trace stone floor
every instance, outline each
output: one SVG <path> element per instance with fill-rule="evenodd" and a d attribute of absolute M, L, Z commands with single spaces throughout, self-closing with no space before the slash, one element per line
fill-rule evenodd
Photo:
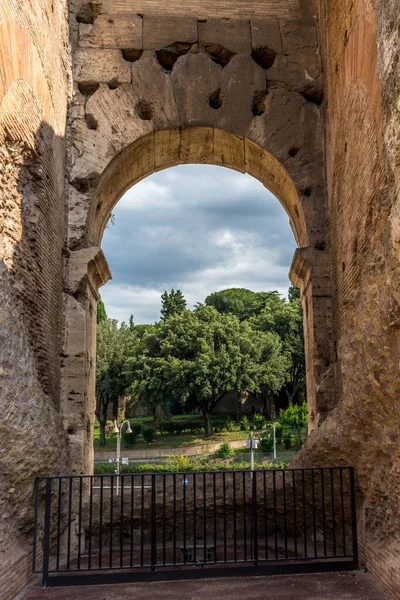
<path fill-rule="evenodd" d="M 17 600 L 166 600 L 328 600 L 390 600 L 370 574 L 359 571 L 354 573 L 341 573 L 310 575 L 255 577 L 163 582 L 71 587 L 67 588 L 41 588 L 39 580 L 35 580 L 17 596 Z"/>

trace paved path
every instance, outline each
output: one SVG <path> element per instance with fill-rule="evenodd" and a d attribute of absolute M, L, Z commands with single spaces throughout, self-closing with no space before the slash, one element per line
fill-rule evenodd
<path fill-rule="evenodd" d="M 310 575 L 255 577 L 147 583 L 123 584 L 42 589 L 37 579 L 17 596 L 17 600 L 223 600 L 389 600 L 389 598 L 369 574 L 358 571 L 354 573 L 341 573 Z"/>

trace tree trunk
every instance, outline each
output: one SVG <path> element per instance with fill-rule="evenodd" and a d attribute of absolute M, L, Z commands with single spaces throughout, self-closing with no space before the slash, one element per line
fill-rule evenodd
<path fill-rule="evenodd" d="M 106 434 L 105 429 L 106 431 L 107 418 L 105 419 L 99 419 L 100 433 L 100 438 L 99 442 L 101 446 L 105 446 L 106 444 Z"/>
<path fill-rule="evenodd" d="M 152 406 L 151 410 L 152 416 L 152 427 L 154 435 L 154 438 L 156 438 L 157 430 L 157 406 Z"/>
<path fill-rule="evenodd" d="M 205 437 L 210 437 L 213 433 L 212 420 L 210 411 L 202 411 L 204 419 L 205 435 Z"/>

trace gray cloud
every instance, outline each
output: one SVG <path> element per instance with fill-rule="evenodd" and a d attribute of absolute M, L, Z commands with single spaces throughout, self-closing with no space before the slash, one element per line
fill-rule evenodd
<path fill-rule="evenodd" d="M 159 318 L 161 293 L 166 289 L 181 288 L 191 306 L 204 299 L 209 293 L 228 287 L 246 287 L 257 291 L 275 289 L 285 294 L 289 284 L 287 275 L 295 246 L 287 215 L 277 199 L 255 179 L 228 169 L 204 165 L 179 166 L 156 174 L 133 186 L 123 197 L 114 210 L 116 224 L 107 228 L 104 235 L 102 246 L 114 277 L 101 291 L 109 316 L 126 321 L 132 312 L 137 323 L 153 322 Z"/>

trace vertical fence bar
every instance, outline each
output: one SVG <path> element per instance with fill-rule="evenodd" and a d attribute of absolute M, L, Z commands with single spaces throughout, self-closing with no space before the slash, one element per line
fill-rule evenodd
<path fill-rule="evenodd" d="M 343 555 L 346 556 L 346 530 L 345 517 L 344 500 L 343 477 L 343 468 L 340 468 L 340 487 L 341 509 L 341 513 L 342 533 Z"/>
<path fill-rule="evenodd" d="M 102 567 L 102 541 L 103 519 L 103 495 L 104 481 L 104 477 L 101 477 L 100 482 L 100 505 L 99 526 L 99 569 L 103 568 Z"/>
<path fill-rule="evenodd" d="M 357 533 L 356 510 L 355 488 L 354 471 L 353 467 L 349 467 L 349 472 L 350 494 L 351 513 L 352 535 L 353 560 L 355 568 L 358 568 L 358 550 Z"/>
<path fill-rule="evenodd" d="M 36 558 L 37 548 L 38 526 L 38 514 L 39 492 L 39 487 L 40 479 L 36 477 L 34 487 L 34 528 L 33 551 L 33 558 L 32 565 L 33 573 L 37 572 L 36 571 Z"/>
<path fill-rule="evenodd" d="M 144 476 L 142 473 L 141 478 L 141 534 L 140 553 L 140 557 L 141 565 L 143 568 L 144 562 Z"/>
<path fill-rule="evenodd" d="M 282 473 L 282 484 L 283 494 L 284 516 L 284 542 L 285 554 L 285 558 L 288 558 L 288 554 L 287 523 L 287 515 L 286 494 L 286 484 L 285 471 L 283 468 Z"/>
<path fill-rule="evenodd" d="M 265 545 L 264 550 L 264 556 L 265 560 L 268 560 L 268 525 L 267 502 L 267 495 L 266 474 L 266 470 L 264 470 L 263 473 L 263 493 L 264 515 L 264 541 Z"/>
<path fill-rule="evenodd" d="M 183 563 L 186 564 L 187 555 L 186 548 L 186 477 L 185 473 L 182 474 L 183 478 L 182 482 L 183 486 L 183 538 L 184 536 L 183 543 Z"/>
<path fill-rule="evenodd" d="M 307 550 L 307 523 L 306 504 L 305 483 L 305 472 L 303 468 L 302 471 L 302 489 L 303 511 L 303 526 L 304 532 L 303 530 L 304 542 L 304 553 L 306 559 L 308 557 Z"/>
<path fill-rule="evenodd" d="M 331 499 L 332 521 L 332 526 L 333 548 L 333 555 L 335 556 L 337 555 L 336 546 L 336 525 L 335 512 L 334 491 L 334 485 L 333 470 L 334 469 L 330 468 L 330 472 L 331 492 Z"/>
<path fill-rule="evenodd" d="M 88 557 L 88 568 L 90 571 L 91 567 L 92 551 L 92 536 L 93 514 L 93 476 L 90 476 L 90 486 L 89 491 L 90 495 L 89 506 L 89 534 Z"/>
<path fill-rule="evenodd" d="M 156 476 L 154 473 L 152 476 L 151 499 L 151 570 L 154 572 L 157 561 L 157 543 L 156 518 Z"/>
<path fill-rule="evenodd" d="M 234 557 L 235 563 L 237 560 L 237 539 L 236 510 L 236 474 L 234 470 L 233 472 L 233 516 L 234 524 L 233 522 L 234 534 Z"/>
<path fill-rule="evenodd" d="M 313 523 L 313 527 L 314 549 L 314 556 L 316 559 L 318 555 L 317 550 L 317 544 L 316 523 L 316 515 L 315 494 L 315 480 L 314 471 L 312 468 L 311 472 L 312 476 L 312 501 Z"/>
<path fill-rule="evenodd" d="M 196 497 L 197 493 L 196 484 L 196 474 L 194 471 L 193 476 L 193 532 L 194 550 L 194 554 L 193 559 L 196 564 L 197 560 L 197 525 L 196 520 L 197 522 L 196 511 Z"/>
<path fill-rule="evenodd" d="M 61 510 L 62 488 L 62 477 L 59 477 L 58 488 L 58 499 L 57 522 L 57 545 L 56 566 L 56 570 L 59 571 L 60 561 L 60 547 L 61 525 Z"/>
<path fill-rule="evenodd" d="M 274 526 L 275 556 L 276 560 L 278 557 L 278 549 L 277 528 L 277 508 L 276 487 L 276 472 L 277 471 L 273 470 L 273 487 L 274 509 Z"/>
<path fill-rule="evenodd" d="M 82 519 L 82 492 L 83 478 L 81 475 L 79 478 L 79 497 L 78 520 L 78 554 L 77 567 L 79 571 L 81 567 L 81 541 Z"/>
<path fill-rule="evenodd" d="M 163 474 L 163 565 L 167 564 L 166 563 L 166 476 L 167 475 Z"/>
<path fill-rule="evenodd" d="M 246 474 L 244 470 L 242 473 L 242 484 L 243 490 L 242 488 L 243 500 L 243 529 L 244 555 L 244 559 L 246 562 L 247 558 L 247 525 L 246 520 L 247 522 L 246 513 Z"/>
<path fill-rule="evenodd" d="M 113 510 L 114 488 L 114 475 L 111 475 L 110 478 L 110 529 L 109 552 L 109 568 L 111 569 L 112 568 L 113 560 Z"/>
<path fill-rule="evenodd" d="M 50 541 L 51 515 L 51 489 L 52 481 L 50 478 L 46 478 L 45 506 L 44 525 L 44 534 L 43 557 L 43 570 L 42 583 L 43 587 L 47 587 L 47 583 L 49 567 Z"/>
<path fill-rule="evenodd" d="M 203 501 L 204 517 L 203 532 L 204 540 L 203 538 L 204 552 L 204 563 L 208 562 L 207 561 L 207 555 L 206 551 L 207 543 L 207 533 L 206 520 L 207 516 L 206 507 L 206 474 L 204 471 L 203 476 Z"/>
<path fill-rule="evenodd" d="M 173 477 L 173 563 L 175 566 L 176 562 L 176 475 L 174 472 Z"/>
<path fill-rule="evenodd" d="M 68 513 L 68 522 L 67 545 L 67 570 L 71 569 L 70 568 L 70 562 L 71 540 L 71 524 L 72 502 L 72 497 L 73 479 L 74 478 L 70 477 L 69 482 L 69 490 Z"/>
<path fill-rule="evenodd" d="M 216 491 L 216 474 L 217 473 L 213 472 L 213 496 L 214 528 L 214 560 L 216 563 L 217 559 L 217 512 Z"/>
<path fill-rule="evenodd" d="M 120 487 L 121 494 L 120 501 L 121 499 L 120 508 L 120 567 L 124 566 L 123 565 L 123 536 L 124 514 L 124 474 L 119 476 L 121 484 Z"/>
<path fill-rule="evenodd" d="M 324 469 L 322 468 L 320 469 L 321 481 L 321 493 L 322 509 L 323 531 L 323 539 L 324 553 L 324 557 L 328 556 L 327 555 L 327 550 L 326 527 L 326 521 L 325 498 L 325 492 L 324 473 Z"/>
<path fill-rule="evenodd" d="M 130 517 L 130 567 L 134 566 L 133 565 L 134 538 L 134 475 L 131 475 L 131 488 Z"/>
<path fill-rule="evenodd" d="M 224 562 L 227 562 L 227 525 L 226 504 L 226 475 L 225 470 L 222 475 L 223 481 L 223 500 L 224 514 L 223 518 L 224 534 Z"/>
<path fill-rule="evenodd" d="M 257 476 L 258 472 L 254 471 L 252 474 L 252 512 L 253 534 L 253 553 L 254 563 L 256 567 L 258 564 L 258 540 L 257 517 Z"/>
<path fill-rule="evenodd" d="M 293 497 L 293 510 L 294 532 L 294 536 L 295 554 L 295 558 L 298 558 L 297 534 L 297 524 L 296 503 L 296 482 L 295 475 L 296 471 L 292 470 L 292 475 Z"/>

